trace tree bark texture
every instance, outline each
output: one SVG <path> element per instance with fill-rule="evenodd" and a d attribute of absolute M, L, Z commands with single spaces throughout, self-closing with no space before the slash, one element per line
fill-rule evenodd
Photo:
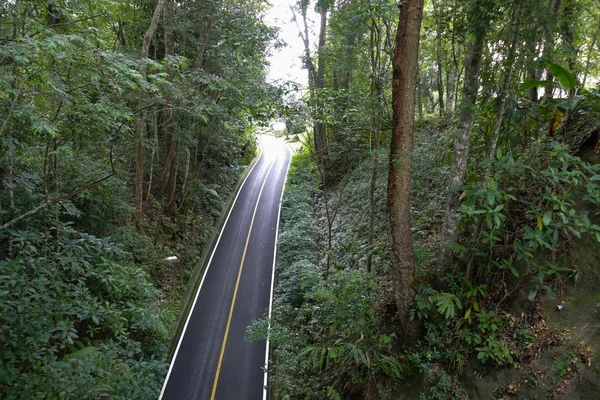
<path fill-rule="evenodd" d="M 390 150 L 387 198 L 388 218 L 391 250 L 390 259 L 393 288 L 405 345 L 414 345 L 419 335 L 419 323 L 410 320 L 409 309 L 415 295 L 413 287 L 415 266 L 413 243 L 411 230 L 410 211 L 411 153 L 413 149 L 413 139 L 415 103 L 418 69 L 418 59 L 420 32 L 423 10 L 423 0 L 408 0 L 402 5 L 396 39 L 396 47 L 393 64 L 393 129 Z"/>
<path fill-rule="evenodd" d="M 465 73 L 463 93 L 459 107 L 459 115 L 454 146 L 453 161 L 451 169 L 451 178 L 446 205 L 444 222 L 440 242 L 440 249 L 436 272 L 436 278 L 438 286 L 451 267 L 452 263 L 452 257 L 448 247 L 451 242 L 455 242 L 458 237 L 457 211 L 460 203 L 460 193 L 455 189 L 463 184 L 466 174 L 469 149 L 469 144 L 475 112 L 475 107 L 479 85 L 480 67 L 484 42 L 486 33 L 484 29 L 478 29 L 475 33 L 475 37 L 469 42 L 465 62 Z"/>

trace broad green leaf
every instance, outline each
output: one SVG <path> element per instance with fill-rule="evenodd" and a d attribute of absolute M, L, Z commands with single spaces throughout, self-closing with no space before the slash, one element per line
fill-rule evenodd
<path fill-rule="evenodd" d="M 570 71 L 559 65 L 554 63 L 548 62 L 547 66 L 551 73 L 555 76 L 562 86 L 566 89 L 571 89 L 576 88 L 577 84 L 576 80 Z"/>

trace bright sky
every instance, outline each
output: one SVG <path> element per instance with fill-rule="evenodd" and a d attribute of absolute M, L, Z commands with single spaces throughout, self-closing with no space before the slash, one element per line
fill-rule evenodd
<path fill-rule="evenodd" d="M 269 25 L 274 26 L 279 28 L 279 39 L 285 42 L 286 46 L 280 49 L 274 49 L 273 53 L 269 59 L 270 66 L 268 77 L 271 81 L 288 80 L 297 82 L 304 86 L 307 85 L 307 72 L 302 67 L 301 57 L 304 50 L 303 40 L 299 37 L 297 25 L 293 21 L 293 15 L 290 6 L 295 4 L 297 0 L 270 0 L 272 7 L 270 11 L 266 13 L 265 22 Z M 311 42 L 311 47 L 314 43 L 314 32 L 311 26 Z M 312 9 L 309 12 L 309 19 L 314 20 L 314 13 Z M 300 14 L 298 15 L 301 30 L 303 27 Z M 309 20 L 309 25 L 314 26 L 314 22 Z"/>

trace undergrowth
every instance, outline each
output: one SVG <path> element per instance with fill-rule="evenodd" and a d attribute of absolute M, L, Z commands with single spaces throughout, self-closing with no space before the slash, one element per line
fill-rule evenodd
<path fill-rule="evenodd" d="M 293 160 L 283 204 L 283 230 L 280 238 L 275 306 L 272 319 L 257 322 L 249 329 L 249 337 L 255 341 L 269 336 L 274 349 L 271 380 L 277 398 L 339 398 L 351 394 L 367 398 L 391 398 L 398 383 L 416 375 L 420 383 L 420 399 L 459 399 L 465 394 L 458 377 L 468 368 L 487 370 L 503 367 L 518 368 L 538 356 L 550 346 L 571 346 L 564 339 L 565 333 L 548 328 L 537 295 L 560 291 L 567 279 L 575 279 L 577 272 L 569 262 L 569 252 L 573 242 L 587 235 L 600 241 L 600 230 L 589 210 L 597 210 L 600 203 L 600 167 L 591 165 L 570 154 L 567 148 L 557 143 L 543 144 L 520 155 L 498 153 L 494 160 L 485 160 L 479 168 L 490 168 L 491 174 L 487 183 L 472 182 L 459 189 L 464 192 L 459 217 L 465 233 L 459 242 L 452 245 L 457 256 L 455 272 L 447 277 L 443 287 L 433 287 L 433 267 L 435 261 L 437 233 L 440 228 L 448 168 L 446 151 L 451 121 L 440 120 L 427 122 L 418 128 L 420 132 L 429 133 L 417 141 L 414 156 L 412 215 L 417 259 L 417 294 L 412 306 L 412 317 L 421 321 L 424 334 L 415 349 L 401 350 L 388 281 L 384 199 L 385 189 L 385 166 L 379 171 L 376 190 L 377 206 L 375 248 L 366 248 L 368 183 L 370 178 L 370 160 L 365 160 L 352 170 L 329 197 L 332 203 L 343 199 L 333 229 L 333 245 L 331 251 L 331 273 L 325 279 L 321 241 L 325 234 L 325 220 L 319 217 L 323 199 L 314 165 L 307 154 L 296 155 Z M 518 288 L 529 294 L 529 305 L 520 315 L 513 314 L 508 307 Z M 374 267 L 372 275 L 365 271 L 365 251 L 374 251 Z M 583 364 L 588 355 L 586 351 L 569 347 L 576 363 Z"/>

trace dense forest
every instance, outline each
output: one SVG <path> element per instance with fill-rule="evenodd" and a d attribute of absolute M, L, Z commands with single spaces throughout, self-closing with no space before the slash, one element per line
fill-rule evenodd
<path fill-rule="evenodd" d="M 267 54 L 276 43 L 276 31 L 262 22 L 265 3 L 260 1 L 85 0 L 10 0 L 1 2 L 0 19 L 0 399 L 157 398 L 167 368 L 166 359 L 188 280 L 213 232 L 215 224 L 241 172 L 255 155 L 254 126 L 267 122 L 279 96 L 278 89 L 265 83 Z"/>
<path fill-rule="evenodd" d="M 600 255 L 598 136 L 600 131 L 599 42 L 600 3 L 582 0 L 481 0 L 331 1 L 298 1 L 293 14 L 305 46 L 304 59 L 310 85 L 304 100 L 305 130 L 290 122 L 290 139 L 302 141 L 302 151 L 294 157 L 284 198 L 275 307 L 271 320 L 257 321 L 248 332 L 251 339 L 270 336 L 274 348 L 271 387 L 274 398 L 347 399 L 472 399 L 597 398 L 600 381 L 592 354 L 597 349 L 600 324 L 597 259 Z M 313 11 L 317 14 L 316 41 L 305 30 Z"/>
<path fill-rule="evenodd" d="M 270 3 L 260 0 L 3 0 L 0 17 L 0 399 L 157 398 L 181 318 L 185 313 L 192 279 L 241 175 L 257 154 L 256 129 L 276 117 L 287 120 L 287 139 L 295 150 L 283 200 L 273 317 L 257 321 L 247 331 L 248 340 L 271 339 L 270 392 L 273 399 L 473 399 L 596 398 L 600 385 L 600 370 L 592 358 L 599 345 L 600 169 L 600 3 L 596 0 L 302 0 L 291 2 L 292 22 L 305 48 L 300 50 L 308 87 L 290 98 L 290 84 L 267 82 L 268 54 L 281 45 L 275 28 L 263 22 Z"/>

